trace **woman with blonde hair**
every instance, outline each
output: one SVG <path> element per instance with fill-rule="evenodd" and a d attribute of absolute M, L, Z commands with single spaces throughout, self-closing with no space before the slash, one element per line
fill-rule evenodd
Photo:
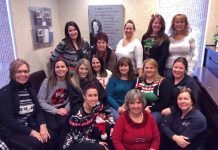
<path fill-rule="evenodd" d="M 188 21 L 187 16 L 184 14 L 177 14 L 173 17 L 170 29 L 170 37 L 169 56 L 166 63 L 166 75 L 169 76 L 171 75 L 171 72 L 174 60 L 178 57 L 185 57 L 189 63 L 188 70 L 187 74 L 192 76 L 197 62 L 198 56 L 198 52 L 197 41 L 195 35 L 191 32 Z"/>
<path fill-rule="evenodd" d="M 97 88 L 99 96 L 99 101 L 105 105 L 107 104 L 106 101 L 106 97 L 105 90 L 102 85 L 98 80 L 93 74 L 91 66 L 88 60 L 83 58 L 78 61 L 75 70 L 75 72 L 72 78 L 71 77 L 72 85 L 69 89 L 69 99 L 72 113 L 75 112 L 77 112 L 78 108 L 80 108 L 84 100 L 83 99 L 83 94 L 82 92 L 85 85 L 91 82 L 97 87 Z"/>
<path fill-rule="evenodd" d="M 166 79 L 159 75 L 157 61 L 151 58 L 144 60 L 142 77 L 138 79 L 136 86 L 136 88 L 139 88 L 144 95 L 148 103 L 147 107 L 145 109 L 152 114 L 157 124 L 159 124 L 161 117 L 161 113 L 160 113 L 162 110 L 170 105 L 170 97 L 171 99 L 170 91 L 171 87 L 169 82 Z"/>

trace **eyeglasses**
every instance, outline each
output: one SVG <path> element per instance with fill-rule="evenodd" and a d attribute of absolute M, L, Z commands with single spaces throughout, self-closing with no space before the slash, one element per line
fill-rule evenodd
<path fill-rule="evenodd" d="M 19 74 L 23 74 L 21 73 L 27 74 L 31 71 L 27 70 L 17 70 L 16 73 Z"/>

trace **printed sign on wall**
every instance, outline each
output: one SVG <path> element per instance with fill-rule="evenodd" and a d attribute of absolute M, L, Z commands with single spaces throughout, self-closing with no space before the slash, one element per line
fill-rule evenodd
<path fill-rule="evenodd" d="M 88 12 L 89 20 L 90 40 L 90 45 L 94 46 L 94 39 L 97 33 L 102 31 L 106 33 L 108 36 L 108 45 L 114 49 L 115 49 L 116 45 L 117 44 L 119 40 L 123 38 L 123 34 L 124 16 L 124 9 L 123 5 L 89 5 L 89 14 Z"/>

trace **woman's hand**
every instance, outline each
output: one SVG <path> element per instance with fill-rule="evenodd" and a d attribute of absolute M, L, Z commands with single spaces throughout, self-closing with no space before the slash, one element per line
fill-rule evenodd
<path fill-rule="evenodd" d="M 112 136 L 113 132 L 113 128 L 111 128 L 110 133 L 110 138 Z"/>
<path fill-rule="evenodd" d="M 189 138 L 182 135 L 173 135 L 172 138 L 177 144 L 178 145 L 183 148 L 185 148 L 191 143 L 187 141 Z"/>
<path fill-rule="evenodd" d="M 170 114 L 171 114 L 171 109 L 170 108 L 166 108 L 162 110 L 161 113 L 162 115 L 166 116 Z"/>
<path fill-rule="evenodd" d="M 30 136 L 37 138 L 41 143 L 44 143 L 42 138 L 39 132 L 35 131 L 36 130 L 31 130 Z"/>
<path fill-rule="evenodd" d="M 105 142 L 99 142 L 99 144 L 103 146 L 105 150 L 110 150 L 108 148 L 108 144 Z"/>
<path fill-rule="evenodd" d="M 151 113 L 151 112 L 150 108 L 153 106 L 148 106 L 144 109 L 148 112 Z"/>
<path fill-rule="evenodd" d="M 47 142 L 50 138 L 50 135 L 45 124 L 41 124 L 40 127 L 40 134 L 42 138 L 43 142 Z"/>
<path fill-rule="evenodd" d="M 65 108 L 62 108 L 58 109 L 56 113 L 59 115 L 65 116 L 63 115 L 68 115 L 69 111 Z"/>
<path fill-rule="evenodd" d="M 120 113 L 120 114 L 125 111 L 125 108 L 121 106 L 121 107 L 118 108 L 118 113 Z"/>

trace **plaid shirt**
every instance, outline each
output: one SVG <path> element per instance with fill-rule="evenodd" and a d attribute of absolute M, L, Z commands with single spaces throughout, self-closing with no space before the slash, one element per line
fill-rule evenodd
<path fill-rule="evenodd" d="M 9 150 L 9 149 L 6 144 L 2 141 L 0 139 L 0 150 Z"/>

